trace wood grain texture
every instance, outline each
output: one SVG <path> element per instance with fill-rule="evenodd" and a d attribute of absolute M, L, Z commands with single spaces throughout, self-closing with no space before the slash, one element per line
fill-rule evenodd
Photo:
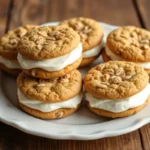
<path fill-rule="evenodd" d="M 9 13 L 9 7 L 10 1 L 8 0 L 3 0 L 5 1 L 1 0 L 0 3 L 0 37 L 3 36 L 4 32 L 5 33 L 7 21 L 8 11 Z M 6 144 L 6 138 L 2 137 L 1 136 L 0 134 L 0 150 L 2 150 Z M 8 126 L 1 123 L 0 124 L 0 133 L 1 133 L 3 129 L 1 131 L 1 127 L 4 126 L 6 128 L 5 132 L 7 132 L 7 130 Z"/>
<path fill-rule="evenodd" d="M 150 124 L 146 125 L 144 127 L 140 128 L 141 142 L 142 140 L 143 145 L 143 149 L 146 150 L 150 150 Z"/>
<path fill-rule="evenodd" d="M 136 13 L 134 3 L 130 0 L 120 1 L 122 0 L 18 0 L 20 1 L 14 0 L 14 5 L 13 10 L 11 14 L 11 21 L 9 25 L 9 29 L 15 28 L 22 25 L 29 24 L 41 24 L 45 22 L 62 20 L 73 17 L 78 16 L 90 17 L 99 21 L 100 21 L 116 25 L 133 25 L 140 26 L 140 22 L 137 14 Z M 52 140 L 44 138 L 33 136 L 22 132 L 9 126 L 5 125 L 2 122 L 0 125 L 0 149 L 12 149 L 10 150 L 30 149 L 45 150 L 43 149 L 62 150 L 106 150 L 142 150 L 143 143 L 141 144 L 139 131 L 138 130 L 128 134 L 116 137 L 99 139 L 100 140 L 86 141 L 62 140 Z M 142 136 L 144 142 L 144 133 Z M 147 146 L 150 150 L 149 144 L 145 146 Z"/>
<path fill-rule="evenodd" d="M 14 8 L 12 14 L 12 18 L 10 26 L 11 29 L 22 25 L 29 24 L 41 24 L 45 22 L 54 21 L 58 21 L 78 16 L 90 17 L 99 21 L 117 25 L 134 25 L 139 26 L 139 21 L 138 19 L 131 0 L 122 1 L 118 0 L 65 0 L 34 0 L 21 0 L 19 1 L 15 0 L 14 3 Z"/>
<path fill-rule="evenodd" d="M 9 5 L 9 0 L 3 0 L 5 1 L 1 0 L 0 3 L 0 36 L 2 36 L 4 34 L 6 25 L 8 11 Z"/>
<path fill-rule="evenodd" d="M 150 1 L 148 0 L 135 0 L 137 6 L 137 10 L 139 13 L 141 20 L 142 25 L 143 23 L 143 27 L 149 30 L 150 30 L 150 16 L 149 18 L 150 12 Z M 143 145 L 143 149 L 146 150 L 150 150 L 150 124 L 146 125 L 144 127 L 140 128 L 141 141 Z"/>
<path fill-rule="evenodd" d="M 16 129 L 6 125 L 2 123 L 1 125 L 0 134 L 0 147 L 3 147 L 4 149 L 19 150 L 25 149 L 25 150 L 29 149 L 44 150 L 48 149 L 53 150 L 134 150 L 134 149 L 138 150 L 142 150 L 139 134 L 137 131 L 124 135 L 117 137 L 108 138 L 104 138 L 99 140 L 85 141 L 65 140 L 52 140 L 40 137 L 38 137 L 24 133 Z"/>
<path fill-rule="evenodd" d="M 140 18 L 141 16 L 141 21 L 143 25 L 145 28 L 150 30 L 150 16 L 149 18 L 150 12 L 150 0 L 135 0 L 136 4 L 137 4 L 137 8 L 139 12 Z"/>

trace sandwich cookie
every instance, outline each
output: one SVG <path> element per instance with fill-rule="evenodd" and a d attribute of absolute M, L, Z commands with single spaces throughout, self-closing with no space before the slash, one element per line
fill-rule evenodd
<path fill-rule="evenodd" d="M 107 40 L 105 51 L 103 51 L 102 55 L 103 59 L 105 62 L 110 60 L 129 61 L 134 62 L 139 65 L 142 66 L 150 75 L 150 32 L 146 30 L 132 26 L 126 26 L 117 29 L 113 31 L 108 35 Z"/>
<path fill-rule="evenodd" d="M 99 23 L 97 21 L 87 18 L 80 17 L 78 18 L 74 18 L 61 22 L 61 25 L 68 26 L 74 29 L 80 36 L 83 48 L 83 54 L 82 52 L 83 57 L 82 61 L 80 65 L 80 67 L 85 66 L 90 64 L 95 60 L 97 59 L 100 54 L 101 50 L 102 49 L 104 44 L 102 38 L 103 40 L 103 30 Z"/>
<path fill-rule="evenodd" d="M 91 69 L 87 74 L 84 79 L 84 84 L 86 91 L 85 97 L 88 106 L 91 111 L 101 116 L 109 117 L 113 118 L 129 116 L 134 114 L 141 110 L 144 106 L 148 103 L 149 99 L 150 90 L 149 77 L 146 71 L 140 66 L 136 64 L 131 62 L 117 61 L 109 61 L 109 62 L 102 64 L 99 65 Z"/>
<path fill-rule="evenodd" d="M 27 26 L 20 27 L 14 30 L 11 30 L 3 36 L 0 40 L 0 69 L 1 69 L 13 75 L 18 75 L 20 73 L 21 69 L 21 68 L 17 60 L 17 45 L 21 37 L 25 35 L 30 29 L 37 27 L 38 26 L 29 25 L 25 25 Z"/>
<path fill-rule="evenodd" d="M 66 117 L 76 111 L 79 107 L 81 103 L 83 95 L 82 92 L 82 79 L 81 74 L 78 70 L 74 70 L 69 74 L 65 75 L 65 76 L 53 79 L 38 79 L 28 75 L 27 74 L 23 72 L 18 76 L 17 81 L 18 89 L 17 93 L 18 97 L 18 101 L 20 106 L 24 111 L 33 116 L 44 119 L 53 119 Z"/>
<path fill-rule="evenodd" d="M 60 77 L 65 75 L 76 69 L 80 65 L 82 58 L 82 46 L 80 42 L 80 38 L 78 34 L 72 29 L 70 28 L 66 28 L 59 26 L 49 26 L 45 27 L 42 27 L 34 29 L 28 32 L 20 41 L 18 45 L 18 49 L 19 53 L 17 58 L 23 70 L 23 71 L 32 76 L 39 78 L 47 79 L 52 78 Z"/>

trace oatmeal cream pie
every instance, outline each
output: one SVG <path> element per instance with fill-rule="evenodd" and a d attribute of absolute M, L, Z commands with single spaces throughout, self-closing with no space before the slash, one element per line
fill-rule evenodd
<path fill-rule="evenodd" d="M 23 36 L 31 29 L 36 27 L 38 26 L 30 25 L 25 25 L 27 26 L 20 27 L 14 30 L 11 30 L 2 37 L 0 39 L 0 69 L 1 69 L 9 73 L 14 75 L 18 75 L 18 73 L 22 70 L 20 70 L 21 68 L 17 60 L 17 46 L 18 42 L 22 36 Z"/>
<path fill-rule="evenodd" d="M 99 55 L 104 44 L 102 38 L 103 40 L 103 30 L 99 23 L 97 21 L 87 18 L 79 17 L 77 18 L 72 18 L 68 20 L 61 22 L 61 25 L 68 26 L 74 29 L 80 36 L 83 48 L 83 57 L 80 67 L 85 66 L 90 64 L 95 60 L 97 59 Z"/>
<path fill-rule="evenodd" d="M 65 75 L 76 69 L 80 65 L 82 58 L 82 46 L 80 42 L 80 38 L 78 34 L 72 29 L 70 28 L 66 28 L 59 26 L 45 26 L 47 27 L 42 27 L 29 31 L 20 41 L 18 45 L 18 49 L 19 53 L 18 56 L 18 60 L 21 66 L 24 71 L 25 72 L 30 75 L 38 78 L 42 78 L 46 79 L 60 77 Z"/>
<path fill-rule="evenodd" d="M 141 66 L 150 74 L 150 32 L 146 30 L 132 26 L 124 26 L 126 27 L 121 27 L 113 31 L 108 35 L 107 40 L 105 51 L 103 51 L 102 57 L 105 62 L 111 60 L 128 61 L 135 62 L 135 63 L 140 65 Z"/>
<path fill-rule="evenodd" d="M 62 77 L 51 79 L 40 79 L 30 76 L 23 72 L 18 76 L 17 81 L 18 89 L 17 93 L 18 97 L 18 101 L 20 106 L 24 111 L 33 116 L 44 119 L 54 119 L 66 117 L 76 111 L 79 107 L 81 103 L 83 95 L 82 92 L 82 78 L 81 73 L 77 70 L 75 70 L 70 73 Z"/>
<path fill-rule="evenodd" d="M 85 97 L 88 106 L 91 111 L 101 116 L 110 117 L 112 118 L 129 116 L 134 114 L 141 110 L 148 102 L 150 97 L 149 98 L 150 90 L 149 77 L 146 71 L 140 66 L 136 64 L 131 62 L 119 61 L 109 61 L 109 62 L 102 64 L 99 65 L 91 69 L 87 74 L 84 79 L 84 84 L 86 91 Z"/>

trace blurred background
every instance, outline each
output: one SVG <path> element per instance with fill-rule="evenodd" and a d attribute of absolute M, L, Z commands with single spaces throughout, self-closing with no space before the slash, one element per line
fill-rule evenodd
<path fill-rule="evenodd" d="M 40 24 L 51 21 L 58 21 L 78 16 L 88 17 L 107 23 L 117 25 L 130 25 L 143 26 L 147 23 L 147 28 L 149 27 L 150 17 L 149 19 L 148 15 L 150 12 L 149 8 L 150 4 L 150 0 L 0 0 L 0 30 L 1 35 L 4 29 L 13 28 L 26 24 Z"/>

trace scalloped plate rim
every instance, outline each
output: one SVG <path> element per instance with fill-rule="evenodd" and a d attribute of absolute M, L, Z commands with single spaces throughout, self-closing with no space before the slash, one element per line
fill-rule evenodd
<path fill-rule="evenodd" d="M 12 119 L 5 117 L 5 116 L 4 112 L 1 113 L 2 110 L 0 110 L 0 121 L 1 121 L 6 124 L 18 129 L 26 133 L 38 136 L 55 139 L 67 139 L 84 140 L 92 140 L 101 138 L 108 137 L 116 136 L 131 132 L 138 129 L 139 128 L 146 124 L 150 123 L 150 115 L 146 116 L 145 118 L 141 119 L 131 126 L 127 128 L 123 129 L 116 130 L 112 131 L 111 130 L 103 131 L 98 132 L 89 134 L 76 134 L 76 132 L 64 133 L 43 133 L 43 132 L 31 129 L 28 127 L 21 124 Z M 6 102 L 5 99 L 8 101 L 6 97 L 2 91 L 2 82 L 0 81 L 0 96 L 2 93 L 2 95 L 0 98 L 1 99 L 2 96 L 4 102 L 4 103 Z M 109 28 L 115 28 L 118 26 L 114 26 L 104 23 L 101 22 L 101 23 L 103 26 L 107 26 Z M 43 24 L 44 25 L 54 24 L 54 25 L 58 23 L 59 22 L 51 22 Z M 0 71 L 0 79 L 2 78 L 2 75 Z M 64 125 L 63 123 L 63 126 L 72 126 L 70 125 Z M 10 107 L 6 106 L 7 109 L 10 109 L 8 108 Z M 87 125 L 80 125 L 83 126 L 87 126 Z M 53 124 L 58 124 L 56 123 L 55 123 Z"/>

